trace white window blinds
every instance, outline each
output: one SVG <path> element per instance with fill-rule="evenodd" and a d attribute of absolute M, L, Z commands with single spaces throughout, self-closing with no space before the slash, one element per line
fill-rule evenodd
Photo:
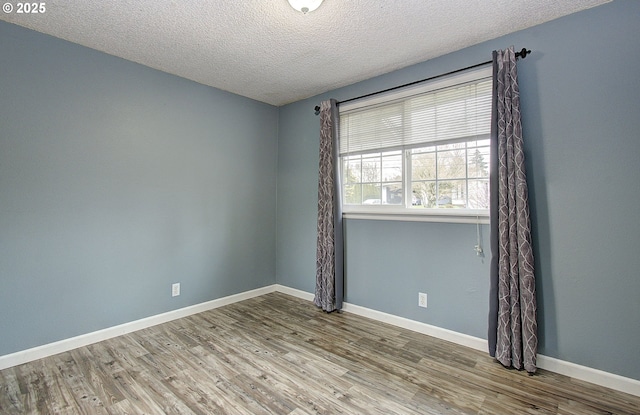
<path fill-rule="evenodd" d="M 352 104 L 350 108 L 340 109 L 340 154 L 345 155 L 414 147 L 432 142 L 452 141 L 490 134 L 492 94 L 492 82 L 490 70 L 483 70 L 462 78 L 458 77 L 444 82 L 435 83 L 394 94 L 390 97 L 375 99 L 373 103 Z M 477 78 L 470 81 L 469 77 Z"/>

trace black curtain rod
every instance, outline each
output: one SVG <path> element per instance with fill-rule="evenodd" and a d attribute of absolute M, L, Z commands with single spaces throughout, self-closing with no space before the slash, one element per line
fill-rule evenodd
<path fill-rule="evenodd" d="M 463 68 L 455 70 L 427 78 L 415 81 L 405 84 L 393 87 L 379 91 L 337 102 L 338 105 L 344 103 L 368 97 L 406 87 L 428 81 L 455 74 L 459 72 L 466 71 L 471 69 L 492 63 L 494 61 L 490 60 L 485 62 L 480 63 Z M 527 55 L 531 53 L 531 50 L 527 50 L 526 48 L 522 48 L 520 51 L 515 53 L 516 58 L 520 58 L 524 59 Z M 320 106 L 315 106 L 315 114 L 318 115 L 320 110 Z"/>

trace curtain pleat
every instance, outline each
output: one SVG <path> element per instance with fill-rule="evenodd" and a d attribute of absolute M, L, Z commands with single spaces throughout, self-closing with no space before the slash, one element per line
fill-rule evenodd
<path fill-rule="evenodd" d="M 537 332 L 535 282 L 527 185 L 525 168 L 515 52 L 512 47 L 504 51 L 494 51 L 494 107 L 495 121 L 492 133 L 492 184 L 491 231 L 492 260 L 489 335 L 489 353 L 505 366 L 526 370 L 531 373 L 536 372 Z"/>
<path fill-rule="evenodd" d="M 316 269 L 316 282 L 314 303 L 325 311 L 329 312 L 342 309 L 343 299 L 343 281 L 344 277 L 343 254 L 343 234 L 338 150 L 337 115 L 337 104 L 335 100 L 322 101 L 320 108 L 320 121 L 321 125 L 320 134 L 317 236 Z"/>

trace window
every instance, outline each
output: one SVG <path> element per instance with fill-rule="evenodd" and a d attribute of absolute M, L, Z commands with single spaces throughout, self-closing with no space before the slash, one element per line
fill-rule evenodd
<path fill-rule="evenodd" d="M 491 68 L 488 67 L 398 92 L 340 105 L 340 151 L 342 175 L 343 209 L 347 217 L 385 215 L 406 216 L 444 220 L 448 218 L 471 218 L 475 221 L 480 216 L 487 217 L 489 206 L 489 185 L 491 104 L 492 90 Z"/>

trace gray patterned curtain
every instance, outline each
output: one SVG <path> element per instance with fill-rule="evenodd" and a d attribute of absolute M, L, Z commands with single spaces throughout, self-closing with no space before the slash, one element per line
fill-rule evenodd
<path fill-rule="evenodd" d="M 330 312 L 341 309 L 343 300 L 343 233 L 339 167 L 337 123 L 337 104 L 335 100 L 322 101 L 320 108 L 320 148 L 318 194 L 317 242 L 316 265 L 316 283 L 314 303 L 325 311 Z"/>
<path fill-rule="evenodd" d="M 506 367 L 523 368 L 530 373 L 536 372 L 537 334 L 535 283 L 527 184 L 525 171 L 519 94 L 515 53 L 512 47 L 504 51 L 493 51 L 494 73 L 494 121 L 492 130 L 491 181 L 492 196 L 491 207 L 491 241 L 492 249 L 490 317 L 489 324 L 489 353 Z"/>

